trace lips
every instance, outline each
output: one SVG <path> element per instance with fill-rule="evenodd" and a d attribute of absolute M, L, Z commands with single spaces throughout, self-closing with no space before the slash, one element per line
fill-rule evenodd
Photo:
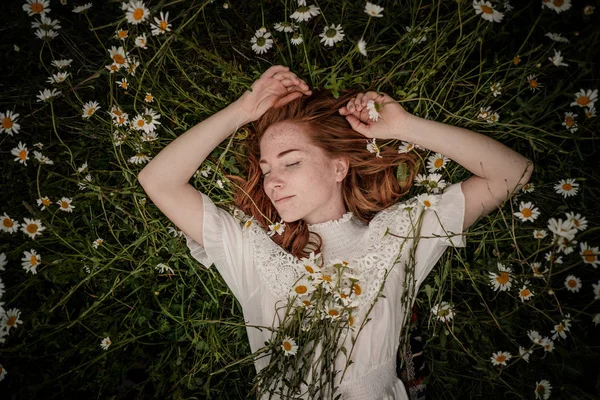
<path fill-rule="evenodd" d="M 282 197 L 276 200 L 275 199 L 275 203 L 278 203 L 286 200 L 294 196 L 288 196 L 286 197 Z"/>

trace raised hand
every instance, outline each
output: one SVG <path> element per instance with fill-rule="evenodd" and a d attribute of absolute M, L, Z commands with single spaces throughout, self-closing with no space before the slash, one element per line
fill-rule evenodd
<path fill-rule="evenodd" d="M 339 110 L 340 115 L 344 115 L 354 130 L 369 138 L 392 139 L 399 139 L 399 135 L 402 130 L 403 121 L 412 116 L 391 97 L 384 93 L 379 94 L 373 91 L 364 93 L 360 93 L 348 101 L 348 103 Z M 374 106 L 368 105 L 371 99 Z"/>
<path fill-rule="evenodd" d="M 295 73 L 291 72 L 287 66 L 275 65 L 266 70 L 251 86 L 252 91 L 246 91 L 237 101 L 239 109 L 245 116 L 246 122 L 251 122 L 260 118 L 266 111 L 272 107 L 276 108 L 284 105 L 304 95 L 311 95 L 312 93 L 307 84 L 302 80 L 297 77 Z"/>

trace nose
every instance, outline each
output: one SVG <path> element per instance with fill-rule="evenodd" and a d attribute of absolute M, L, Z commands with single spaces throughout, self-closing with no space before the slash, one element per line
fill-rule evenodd
<path fill-rule="evenodd" d="M 264 184 L 265 189 L 267 189 L 269 193 L 273 193 L 273 190 L 282 188 L 284 184 L 281 174 L 273 170 L 266 176 Z"/>

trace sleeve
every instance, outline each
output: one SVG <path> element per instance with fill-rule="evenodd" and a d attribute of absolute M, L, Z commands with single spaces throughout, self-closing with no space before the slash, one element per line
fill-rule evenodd
<path fill-rule="evenodd" d="M 201 245 L 184 232 L 187 245 L 193 258 L 194 258 L 207 268 L 214 264 L 226 283 L 238 300 L 242 302 L 245 287 L 244 280 L 246 275 L 244 271 L 244 245 L 240 223 L 229 213 L 217 207 L 208 196 L 200 192 L 203 199 L 203 245 Z"/>
<path fill-rule="evenodd" d="M 461 182 L 449 186 L 440 196 L 437 205 L 437 211 L 431 210 L 425 211 L 420 232 L 420 237 L 415 254 L 415 277 L 418 288 L 422 283 L 438 261 L 448 246 L 459 247 L 465 247 L 466 243 L 465 237 L 461 234 L 464 220 L 465 210 L 465 201 L 462 189 Z"/>

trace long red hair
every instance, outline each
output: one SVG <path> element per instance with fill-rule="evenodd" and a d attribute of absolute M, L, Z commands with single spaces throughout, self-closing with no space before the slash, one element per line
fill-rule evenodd
<path fill-rule="evenodd" d="M 406 194 L 412 185 L 416 164 L 416 158 L 410 154 L 399 154 L 396 148 L 389 146 L 381 147 L 381 159 L 367 150 L 367 138 L 353 129 L 344 117 L 337 111 L 359 92 L 352 91 L 343 92 L 339 98 L 335 99 L 327 91 L 314 91 L 311 96 L 304 96 L 281 107 L 268 110 L 261 118 L 254 122 L 252 131 L 245 142 L 246 172 L 247 180 L 237 176 L 227 176 L 234 182 L 234 204 L 245 213 L 253 217 L 259 225 L 266 229 L 272 224 L 281 219 L 277 211 L 264 191 L 262 172 L 259 165 L 260 155 L 260 141 L 268 127 L 276 123 L 284 121 L 302 124 L 314 144 L 333 157 L 346 157 L 349 161 L 349 171 L 342 183 L 342 195 L 346 210 L 352 212 L 354 216 L 367 223 L 380 211 L 393 204 Z M 320 252 L 322 241 L 318 234 L 309 232 L 306 222 L 302 220 L 286 223 L 285 233 L 273 235 L 272 240 L 286 250 L 298 258 L 307 257 L 310 251 Z M 396 175 L 397 168 L 401 163 L 407 172 L 404 181 L 399 181 Z"/>

